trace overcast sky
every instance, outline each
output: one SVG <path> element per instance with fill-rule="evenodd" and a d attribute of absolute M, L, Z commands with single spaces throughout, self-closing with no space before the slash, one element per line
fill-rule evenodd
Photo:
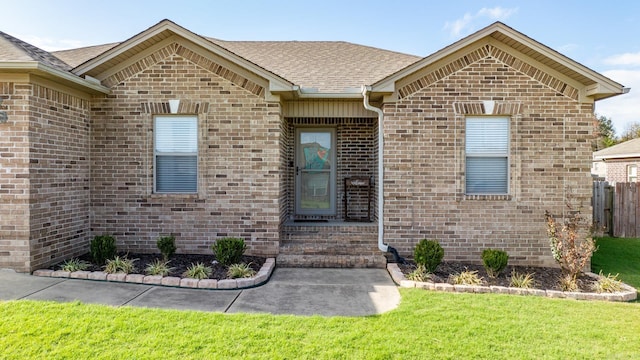
<path fill-rule="evenodd" d="M 496 21 L 500 21 L 578 62 L 632 89 L 629 94 L 597 102 L 596 113 L 612 118 L 619 135 L 630 122 L 640 122 L 640 1 L 549 0 L 519 1 L 437 1 L 319 0 L 224 1 L 106 0 L 101 1 L 53 0 L 0 0 L 0 30 L 46 50 L 56 50 L 123 41 L 166 18 L 200 35 L 229 40 L 312 40 L 345 41 L 422 56 L 426 56 Z"/>

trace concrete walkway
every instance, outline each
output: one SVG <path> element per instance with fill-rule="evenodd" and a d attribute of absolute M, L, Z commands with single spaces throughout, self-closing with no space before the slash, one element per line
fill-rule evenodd
<path fill-rule="evenodd" d="M 31 300 L 48 300 L 64 302 L 77 301 L 115 306 L 132 306 L 235 313 L 260 313 L 335 316 L 363 316 L 383 313 L 396 308 L 401 298 L 397 288 L 385 269 L 326 269 L 276 268 L 271 278 L 265 285 L 250 289 L 214 290 L 179 288 L 127 283 L 40 277 L 16 273 L 10 270 L 0 270 L 0 300 L 26 299 Z"/>

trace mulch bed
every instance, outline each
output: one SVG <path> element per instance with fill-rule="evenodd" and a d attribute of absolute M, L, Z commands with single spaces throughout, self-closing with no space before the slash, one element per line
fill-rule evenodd
<path fill-rule="evenodd" d="M 183 277 L 184 272 L 193 264 L 201 263 L 212 268 L 212 275 L 208 278 L 219 280 L 230 279 L 227 275 L 228 268 L 218 263 L 213 255 L 181 254 L 174 254 L 170 259 L 169 266 L 174 268 L 168 276 Z M 159 254 L 144 254 L 120 253 L 120 257 L 125 256 L 130 259 L 136 259 L 135 264 L 138 274 L 144 274 L 144 269 L 150 264 L 163 257 Z M 244 255 L 241 262 L 249 265 L 257 273 L 266 261 L 265 257 L 248 256 Z M 99 266 L 91 262 L 90 254 L 86 254 L 77 258 L 91 264 L 86 271 L 103 271 L 104 267 Z M 61 268 L 62 262 L 51 266 L 48 269 L 57 270 Z"/>
<path fill-rule="evenodd" d="M 512 271 L 522 274 L 532 273 L 535 280 L 535 284 L 534 288 L 545 290 L 556 290 L 561 291 L 559 284 L 559 280 L 562 275 L 561 269 L 556 268 L 538 267 L 508 266 L 497 278 L 490 278 L 482 265 L 447 261 L 443 261 L 436 269 L 431 281 L 438 283 L 452 283 L 450 276 L 458 274 L 464 271 L 477 271 L 479 277 L 483 277 L 483 286 L 500 286 L 509 287 Z M 591 285 L 596 281 L 591 277 L 583 273 L 578 279 L 578 291 L 583 292 L 591 292 Z M 407 264 L 398 264 L 405 277 L 416 268 L 415 262 L 411 259 L 407 259 Z"/>

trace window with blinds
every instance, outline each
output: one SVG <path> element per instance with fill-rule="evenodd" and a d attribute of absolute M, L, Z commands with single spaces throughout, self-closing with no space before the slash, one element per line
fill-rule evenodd
<path fill-rule="evenodd" d="M 491 194 L 507 194 L 509 183 L 509 117 L 466 117 L 465 146 L 466 165 L 465 169 L 466 179 L 466 185 L 465 190 L 466 194 L 480 195 Z"/>
<path fill-rule="evenodd" d="M 198 169 L 197 162 L 198 141 L 197 128 L 197 116 L 157 116 L 154 120 L 154 192 L 159 193 L 197 193 L 197 173 Z"/>

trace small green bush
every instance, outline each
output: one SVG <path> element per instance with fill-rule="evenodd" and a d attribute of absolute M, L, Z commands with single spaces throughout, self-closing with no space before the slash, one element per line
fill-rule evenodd
<path fill-rule="evenodd" d="M 183 275 L 184 277 L 196 279 L 205 279 L 210 277 L 213 271 L 211 267 L 206 266 L 202 263 L 196 263 L 198 264 L 193 264 L 189 267 L 187 269 Z"/>
<path fill-rule="evenodd" d="M 433 273 L 441 262 L 444 255 L 444 251 L 440 244 L 437 241 L 433 240 L 422 239 L 417 245 L 414 251 L 414 259 L 417 265 L 421 265 L 425 268 L 428 273 Z"/>
<path fill-rule="evenodd" d="M 237 238 L 228 237 L 219 239 L 212 245 L 212 249 L 215 256 L 218 262 L 223 265 L 226 266 L 240 262 L 246 248 L 246 246 L 243 238 Z"/>
<path fill-rule="evenodd" d="M 175 238 L 174 236 L 161 236 L 157 241 L 157 246 L 163 256 L 164 260 L 168 261 L 170 257 L 174 255 L 176 251 Z"/>
<path fill-rule="evenodd" d="M 95 236 L 90 245 L 90 254 L 92 258 L 94 263 L 101 266 L 105 264 L 107 260 L 115 258 L 117 252 L 115 238 L 110 235 L 102 235 L 100 236 Z"/>
<path fill-rule="evenodd" d="M 158 276 L 158 275 L 163 276 L 167 276 L 175 269 L 168 266 L 169 261 L 164 261 L 157 259 L 146 266 L 145 271 L 147 275 Z"/>
<path fill-rule="evenodd" d="M 524 273 L 519 273 L 514 270 L 511 275 L 510 282 L 510 286 L 512 287 L 529 289 L 534 287 L 536 283 L 535 282 L 534 274 L 530 273 L 522 274 Z"/>
<path fill-rule="evenodd" d="M 109 274 L 122 273 L 128 274 L 136 272 L 135 262 L 138 259 L 128 259 L 126 256 L 122 257 L 116 256 L 112 259 L 108 259 L 106 263 L 104 272 Z"/>
<path fill-rule="evenodd" d="M 609 273 L 606 277 L 600 269 L 598 280 L 592 285 L 592 290 L 598 293 L 610 293 L 617 292 L 622 290 L 622 282 L 618 278 L 619 274 L 613 275 Z"/>
<path fill-rule="evenodd" d="M 83 271 L 87 269 L 88 268 L 90 264 L 85 261 L 75 258 L 67 260 L 60 266 L 61 270 L 71 272 L 79 271 Z"/>
<path fill-rule="evenodd" d="M 250 265 L 243 263 L 239 263 L 241 264 L 232 264 L 228 269 L 227 275 L 231 278 L 235 279 L 236 278 L 247 278 L 251 277 L 255 275 L 255 270 L 253 270 L 250 266 Z"/>
<path fill-rule="evenodd" d="M 477 271 L 472 271 L 466 270 L 458 274 L 451 275 L 451 280 L 453 284 L 458 285 L 482 285 L 483 281 L 483 278 L 479 276 Z"/>
<path fill-rule="evenodd" d="M 484 267 L 489 277 L 494 278 L 498 276 L 506 267 L 508 263 L 508 255 L 505 251 L 492 249 L 484 249 L 481 256 Z"/>
<path fill-rule="evenodd" d="M 412 272 L 407 275 L 407 279 L 409 280 L 421 282 L 426 282 L 430 280 L 431 280 L 431 274 L 427 272 L 424 266 L 425 265 L 418 265 Z"/>

